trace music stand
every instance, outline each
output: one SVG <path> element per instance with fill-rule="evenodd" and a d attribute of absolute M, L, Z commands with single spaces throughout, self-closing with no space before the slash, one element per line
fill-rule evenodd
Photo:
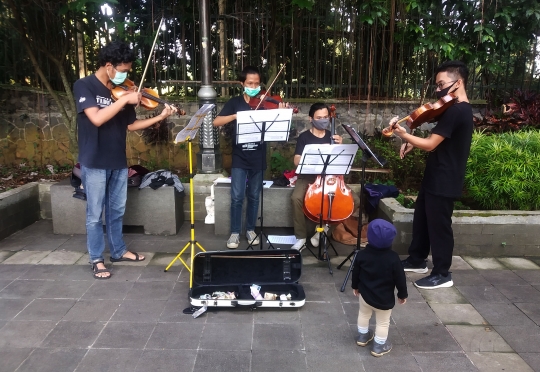
<path fill-rule="evenodd" d="M 193 179 L 194 175 L 193 170 L 192 145 L 192 141 L 205 117 L 214 108 L 215 104 L 203 104 L 190 120 L 187 126 L 178 133 L 174 141 L 175 145 L 180 142 L 188 141 L 189 156 L 190 184 L 190 197 L 191 239 L 175 257 L 164 270 L 166 273 L 177 259 L 181 261 L 183 265 L 187 268 L 190 273 L 190 289 L 192 288 L 193 272 L 192 268 L 194 255 L 195 246 L 196 246 L 205 253 L 205 249 L 195 240 L 194 206 L 194 190 Z M 191 248 L 190 266 L 180 257 L 189 246 Z"/>
<path fill-rule="evenodd" d="M 360 197 L 359 214 L 358 224 L 357 241 L 355 249 L 353 250 L 337 268 L 340 269 L 349 259 L 351 263 L 346 275 L 345 279 L 341 287 L 341 292 L 344 292 L 345 287 L 352 272 L 356 256 L 360 250 L 360 246 L 363 214 L 363 204 L 365 181 L 365 169 L 367 160 L 371 158 L 375 160 L 379 165 L 383 166 L 387 163 L 383 158 L 379 158 L 372 152 L 359 135 L 350 125 L 342 124 L 343 127 L 363 153 L 361 160 L 362 162 Z"/>
<path fill-rule="evenodd" d="M 260 110 L 238 111 L 236 120 L 237 124 L 236 129 L 236 143 L 248 146 L 252 143 L 260 142 L 258 146 L 264 146 L 264 142 L 288 141 L 292 119 L 293 109 L 275 109 L 271 110 Z M 253 242 L 259 236 L 260 248 L 262 251 L 265 238 L 269 244 L 269 249 L 275 249 L 275 248 L 264 232 L 264 186 L 265 184 L 263 175 L 260 199 L 260 204 L 261 208 L 260 215 L 260 230 L 255 238 L 251 241 L 246 249 L 253 249 Z M 264 150 L 261 160 L 261 169 L 264 173 L 264 164 L 266 155 Z"/>
<path fill-rule="evenodd" d="M 308 245 L 306 246 L 312 255 L 320 261 L 326 261 L 328 265 L 329 273 L 333 275 L 328 252 L 328 242 L 336 254 L 337 252 L 328 237 L 323 227 L 323 211 L 325 194 L 324 191 L 325 182 L 324 182 L 326 174 L 337 175 L 341 175 L 348 174 L 352 165 L 357 150 L 357 146 L 348 144 L 344 145 L 316 144 L 310 144 L 305 146 L 299 163 L 296 170 L 296 174 L 311 174 L 320 175 L 323 182 L 321 197 L 321 207 L 319 215 L 319 224 L 317 231 L 319 234 L 319 242 L 318 255 L 315 255 Z M 327 211 L 330 215 L 331 210 Z"/>

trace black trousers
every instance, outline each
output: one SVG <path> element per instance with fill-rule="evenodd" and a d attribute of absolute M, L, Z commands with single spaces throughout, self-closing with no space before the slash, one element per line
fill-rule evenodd
<path fill-rule="evenodd" d="M 421 188 L 416 201 L 416 205 L 413 220 L 413 233 L 411 245 L 408 250 L 409 256 L 408 261 L 414 265 L 420 265 L 428 256 L 431 248 L 433 263 L 434 266 L 431 274 L 440 274 L 444 276 L 448 275 L 452 260 L 454 242 L 451 217 L 453 212 L 453 207 L 454 199 L 441 196 L 433 195 Z"/>

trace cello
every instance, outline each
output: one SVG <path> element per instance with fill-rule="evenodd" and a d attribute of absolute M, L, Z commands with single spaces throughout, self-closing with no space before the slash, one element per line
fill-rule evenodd
<path fill-rule="evenodd" d="M 354 201 L 351 189 L 346 184 L 342 175 L 326 175 L 326 165 L 321 175 L 318 175 L 314 183 L 310 184 L 305 194 L 303 207 L 304 213 L 309 219 L 317 223 L 336 224 L 346 219 L 351 216 L 354 210 Z M 331 125 L 331 136 L 335 135 L 335 107 L 333 104 L 330 109 Z M 327 155 L 326 163 L 330 160 L 331 155 Z M 332 138 L 331 144 L 335 144 Z"/>

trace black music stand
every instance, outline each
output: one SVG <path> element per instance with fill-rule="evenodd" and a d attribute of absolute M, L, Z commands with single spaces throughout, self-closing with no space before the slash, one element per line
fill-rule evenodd
<path fill-rule="evenodd" d="M 319 220 L 319 224 L 317 230 L 319 234 L 319 240 L 318 255 L 314 254 L 306 241 L 306 247 L 314 257 L 320 261 L 326 261 L 328 265 L 329 273 L 333 275 L 328 252 L 328 246 L 329 244 L 337 255 L 337 251 L 329 239 L 327 234 L 324 230 L 323 223 L 323 208 L 325 195 L 324 191 L 325 183 L 324 181 L 327 174 L 336 175 L 348 174 L 352 165 L 357 150 L 357 146 L 351 145 L 310 144 L 305 146 L 299 163 L 296 172 L 298 174 L 313 174 L 320 175 L 322 181 L 321 206 L 320 213 L 318 214 Z M 329 207 L 328 213 L 330 216 L 331 210 Z"/>
<path fill-rule="evenodd" d="M 241 111 L 237 113 L 236 140 L 237 144 L 246 144 L 258 142 L 260 146 L 264 146 L 264 142 L 288 141 L 292 119 L 292 109 L 272 109 L 274 110 Z M 262 185 L 260 199 L 260 230 L 256 236 L 246 249 L 253 249 L 253 241 L 259 236 L 260 249 L 263 249 L 264 240 L 268 241 L 269 249 L 275 249 L 275 248 L 264 232 L 264 225 L 263 221 L 264 211 L 264 188 L 265 184 L 264 177 L 264 163 L 266 154 L 263 154 L 261 161 L 261 169 L 263 170 Z"/>
<path fill-rule="evenodd" d="M 359 135 L 350 125 L 342 124 L 343 127 L 357 145 L 363 151 L 362 160 L 361 182 L 360 195 L 359 215 L 358 224 L 357 241 L 355 249 L 346 257 L 344 261 L 337 266 L 339 270 L 349 259 L 351 264 L 348 270 L 344 281 L 341 287 L 341 292 L 344 292 L 347 283 L 351 273 L 352 273 L 354 262 L 357 254 L 360 250 L 360 246 L 363 214 L 363 204 L 365 181 L 365 169 L 367 160 L 371 158 L 383 167 L 387 163 L 383 158 L 379 158 L 372 152 Z"/>

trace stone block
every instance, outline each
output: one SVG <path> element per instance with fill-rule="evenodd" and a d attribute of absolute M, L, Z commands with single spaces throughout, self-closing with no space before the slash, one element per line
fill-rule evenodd
<path fill-rule="evenodd" d="M 149 188 L 140 189 L 134 188 L 128 188 L 128 194 L 125 213 L 123 222 L 124 226 L 143 226 L 145 234 L 162 235 L 176 235 L 184 220 L 183 203 L 183 196 L 172 187 L 162 187 L 156 190 Z M 86 202 L 72 197 L 73 189 L 68 178 L 56 184 L 51 187 L 51 197 L 53 224 L 53 230 L 55 234 L 85 234 L 86 208 Z"/>
<path fill-rule="evenodd" d="M 0 193 L 0 240 L 30 225 L 39 220 L 40 214 L 38 185 L 35 181 L 17 188 Z"/>

